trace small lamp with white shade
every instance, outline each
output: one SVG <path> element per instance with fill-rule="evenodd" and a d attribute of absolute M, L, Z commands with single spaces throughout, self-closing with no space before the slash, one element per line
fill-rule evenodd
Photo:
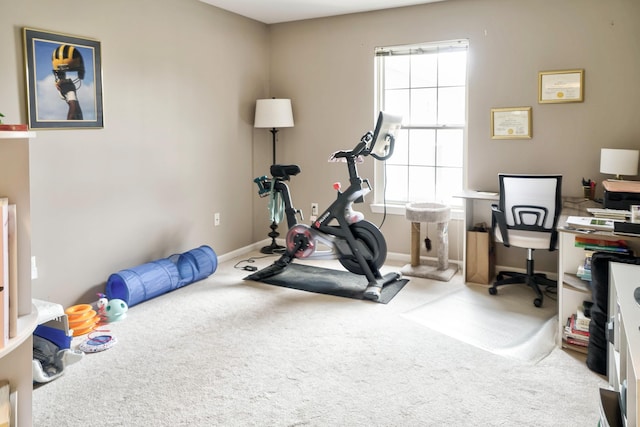
<path fill-rule="evenodd" d="M 271 128 L 273 148 L 273 164 L 276 164 L 276 136 L 278 128 L 293 127 L 294 123 L 291 103 L 291 99 L 279 99 L 274 98 L 270 99 L 260 99 L 256 101 L 254 128 Z"/>
<path fill-rule="evenodd" d="M 606 174 L 612 174 L 616 176 L 615 180 L 622 180 L 622 175 L 633 176 L 637 175 L 638 170 L 639 150 L 627 149 L 621 149 L 601 148 L 600 167 L 600 172 Z"/>

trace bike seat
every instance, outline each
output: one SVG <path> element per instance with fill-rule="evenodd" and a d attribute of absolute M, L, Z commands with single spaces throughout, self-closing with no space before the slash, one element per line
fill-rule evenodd
<path fill-rule="evenodd" d="M 294 176 L 301 172 L 299 165 L 287 165 L 275 164 L 270 166 L 270 171 L 271 175 L 275 178 L 284 180 L 288 180 L 290 176 Z"/>

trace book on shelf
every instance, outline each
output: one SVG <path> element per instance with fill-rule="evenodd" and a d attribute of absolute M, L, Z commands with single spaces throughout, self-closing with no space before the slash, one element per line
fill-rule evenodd
<path fill-rule="evenodd" d="M 572 318 L 569 318 L 563 332 L 562 337 L 563 346 L 570 349 L 583 353 L 587 353 L 587 351 L 589 344 L 589 336 L 581 335 L 578 331 L 572 332 L 570 324 Z"/>
<path fill-rule="evenodd" d="M 0 427 L 10 427 L 11 413 L 10 389 L 10 385 L 8 381 L 2 380 L 0 383 Z"/>
<path fill-rule="evenodd" d="M 588 347 L 589 341 L 587 340 L 576 339 L 571 337 L 566 337 L 565 340 L 567 343 L 572 345 L 581 347 L 586 348 Z"/>
<path fill-rule="evenodd" d="M 585 257 L 582 264 L 578 266 L 576 274 L 579 278 L 588 282 L 591 282 L 592 278 L 591 277 L 591 259 L 594 251 L 589 250 L 585 250 L 584 253 Z"/>
<path fill-rule="evenodd" d="M 28 125 L 26 124 L 0 124 L 0 131 L 27 131 L 28 129 Z"/>
<path fill-rule="evenodd" d="M 576 236 L 574 239 L 576 246 L 584 245 L 589 244 L 587 245 L 610 246 L 618 246 L 627 247 L 627 241 L 623 239 L 614 240 L 600 239 L 598 237 Z"/>
<path fill-rule="evenodd" d="M 585 354 L 588 354 L 588 347 L 580 345 L 576 345 L 563 341 L 563 347 L 566 348 L 570 349 L 577 352 Z"/>
<path fill-rule="evenodd" d="M 581 279 L 588 282 L 591 282 L 592 278 L 590 270 L 586 269 L 584 265 L 579 265 L 577 269 L 576 275 Z"/>
<path fill-rule="evenodd" d="M 8 239 L 8 198 L 4 197 L 0 199 L 0 286 L 0 348 L 4 348 L 9 338 L 9 278 Z"/>
<path fill-rule="evenodd" d="M 19 426 L 18 411 L 18 389 L 15 389 L 10 392 L 10 421 L 9 426 Z"/>
<path fill-rule="evenodd" d="M 13 338 L 17 336 L 18 310 L 18 259 L 17 236 L 17 210 L 15 204 L 10 204 L 8 215 L 8 261 L 9 275 L 8 279 L 9 286 L 8 290 L 9 306 L 9 338 Z"/>
<path fill-rule="evenodd" d="M 578 307 L 576 313 L 567 318 L 562 335 L 563 344 L 568 348 L 586 353 L 590 337 L 589 328 L 590 318 L 585 316 L 584 312 L 585 308 L 589 303 L 585 301 L 582 306 Z"/>
<path fill-rule="evenodd" d="M 605 246 L 606 247 L 627 247 L 627 241 L 622 239 L 616 240 L 610 240 L 593 237 L 579 236 L 574 237 L 575 246 L 581 247 L 585 245 Z"/>
<path fill-rule="evenodd" d="M 581 306 L 577 310 L 576 314 L 575 323 L 575 329 L 577 330 L 589 332 L 589 326 L 591 319 L 584 314 L 584 310 Z"/>
<path fill-rule="evenodd" d="M 581 330 L 576 328 L 575 324 L 576 318 L 576 314 L 574 314 L 568 318 L 566 323 L 564 332 L 563 336 L 574 339 L 588 342 L 590 335 L 588 331 Z"/>
<path fill-rule="evenodd" d="M 569 329 L 572 334 L 583 336 L 588 338 L 590 333 L 587 327 L 587 330 L 581 329 L 578 328 L 576 322 L 577 318 L 577 314 L 573 314 L 569 319 L 570 320 Z"/>
<path fill-rule="evenodd" d="M 584 249 L 592 251 L 605 252 L 615 253 L 622 254 L 630 254 L 631 252 L 629 248 L 627 247 L 605 246 L 587 245 L 589 246 L 584 246 Z"/>
<path fill-rule="evenodd" d="M 627 254 L 631 252 L 626 241 L 624 240 L 609 240 L 577 236 L 574 240 L 574 246 L 582 248 L 593 252 L 596 251 L 600 251 L 620 253 Z"/>

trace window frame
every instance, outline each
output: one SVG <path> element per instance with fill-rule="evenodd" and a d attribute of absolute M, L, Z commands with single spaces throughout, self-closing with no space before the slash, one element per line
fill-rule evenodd
<path fill-rule="evenodd" d="M 464 123 L 458 123 L 409 125 L 403 124 L 401 132 L 408 132 L 412 130 L 432 130 L 436 133 L 441 130 L 452 130 L 457 129 L 462 131 L 462 145 L 460 174 L 461 184 L 460 192 L 464 189 L 467 171 L 467 161 L 466 154 L 467 150 L 468 120 L 469 40 L 465 39 L 455 40 L 383 47 L 376 47 L 374 54 L 375 65 L 374 63 L 375 75 L 374 79 L 376 112 L 382 109 L 385 92 L 384 63 L 379 57 L 393 54 L 404 55 L 419 53 L 427 51 L 437 51 L 438 54 L 454 50 L 465 50 L 467 54 L 465 65 L 464 92 Z M 387 188 L 386 175 L 387 162 L 376 162 L 374 169 L 374 177 L 375 181 L 374 194 L 374 202 L 371 207 L 373 212 L 384 212 L 394 214 L 404 214 L 406 205 L 411 199 L 410 194 L 407 194 L 407 201 L 394 201 L 388 202 L 385 197 Z M 455 198 L 450 207 L 455 210 L 462 210 L 462 202 L 461 198 L 459 203 L 455 203 Z M 439 166 L 437 162 L 433 166 L 434 177 L 441 170 L 448 166 Z M 421 86 L 415 86 L 410 82 L 408 88 L 409 92 Z M 438 84 L 432 87 L 439 89 L 451 86 Z M 436 134 L 434 153 L 437 156 L 437 136 Z M 404 165 L 411 169 L 411 164 L 408 160 Z"/>

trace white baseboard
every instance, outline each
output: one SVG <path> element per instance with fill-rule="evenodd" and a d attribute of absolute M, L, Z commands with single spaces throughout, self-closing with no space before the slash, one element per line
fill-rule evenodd
<path fill-rule="evenodd" d="M 271 240 L 267 238 L 263 240 L 227 253 L 218 256 L 218 262 L 224 262 L 247 254 L 270 244 Z M 410 262 L 410 254 L 391 252 L 387 253 L 387 260 L 392 261 L 396 261 L 408 263 Z M 525 272 L 525 270 L 520 268 L 515 268 L 506 266 L 496 265 L 495 270 L 496 274 L 500 271 L 510 271 Z M 428 257 L 420 256 L 421 262 L 437 262 L 437 257 Z M 557 272 L 550 272 L 538 271 L 536 272 L 545 273 L 550 278 L 557 281 Z M 461 268 L 461 261 L 449 259 L 449 263 L 456 264 L 460 270 Z M 285 241 L 277 241 L 278 244 L 283 245 Z"/>
<path fill-rule="evenodd" d="M 272 242 L 268 238 L 252 244 L 218 256 L 218 261 L 223 262 L 245 255 L 253 251 L 258 250 L 265 246 L 267 246 Z M 410 254 L 397 253 L 393 252 L 389 252 L 387 255 L 387 260 L 404 262 L 409 263 L 410 261 Z M 437 262 L 437 257 L 421 257 L 421 262 Z M 451 260 L 450 258 L 449 263 L 457 264 L 460 269 L 461 261 L 457 260 Z M 276 241 L 279 245 L 284 245 L 284 240 L 280 241 Z"/>
<path fill-rule="evenodd" d="M 270 239 L 265 239 L 265 240 L 258 242 L 252 244 L 221 255 L 218 255 L 218 262 L 224 262 L 247 254 L 253 251 L 261 249 L 261 248 L 270 244 Z"/>

